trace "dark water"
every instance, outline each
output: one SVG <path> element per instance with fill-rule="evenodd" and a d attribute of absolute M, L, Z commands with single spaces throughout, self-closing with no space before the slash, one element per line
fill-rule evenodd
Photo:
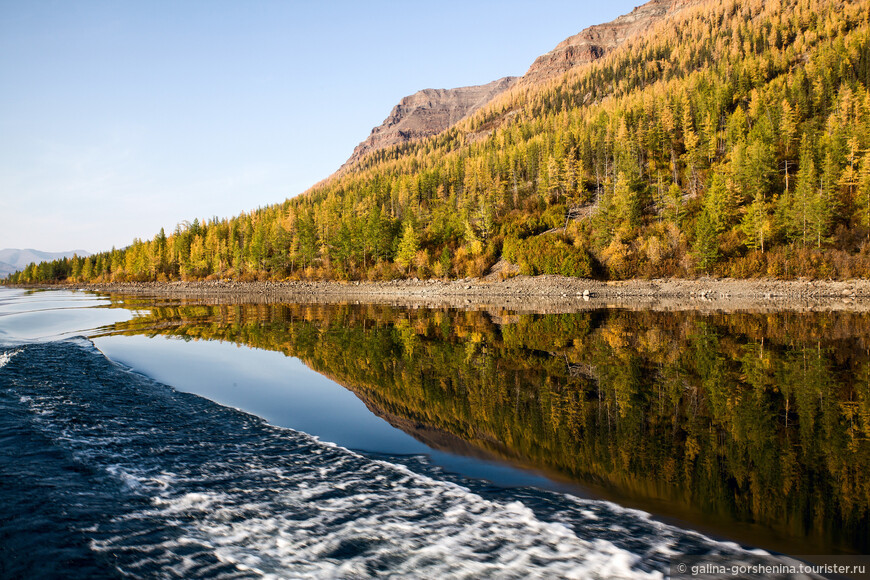
<path fill-rule="evenodd" d="M 660 577 L 679 554 L 725 554 L 741 563 L 759 559 L 753 551 L 654 519 L 646 512 L 558 491 L 559 486 L 590 491 L 729 537 L 744 537 L 760 530 L 793 542 L 793 553 L 863 552 L 867 536 L 867 381 L 866 321 L 862 318 L 690 317 L 649 313 L 591 312 L 553 317 L 471 312 L 398 311 L 382 307 L 289 305 L 210 306 L 177 302 L 120 301 L 68 293 L 6 294 L 0 304 L 0 577 L 483 577 Z"/>

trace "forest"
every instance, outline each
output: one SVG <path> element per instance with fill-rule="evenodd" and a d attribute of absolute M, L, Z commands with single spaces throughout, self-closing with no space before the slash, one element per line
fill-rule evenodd
<path fill-rule="evenodd" d="M 437 136 L 374 152 L 299 196 L 230 218 L 192 219 L 149 240 L 135 240 L 125 248 L 30 266 L 6 278 L 9 283 L 197 280 L 202 279 L 275 280 L 385 280 L 405 277 L 454 278 L 482 276 L 501 258 L 517 265 L 521 274 L 555 274 L 606 279 L 712 276 L 798 278 L 870 277 L 870 3 L 866 0 L 734 0 L 706 3 L 686 9 L 591 64 L 572 69 L 564 77 L 539 85 L 518 85 L 469 118 Z"/>

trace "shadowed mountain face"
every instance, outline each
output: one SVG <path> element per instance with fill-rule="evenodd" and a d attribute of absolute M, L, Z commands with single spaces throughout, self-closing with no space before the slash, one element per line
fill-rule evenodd
<path fill-rule="evenodd" d="M 537 58 L 523 78 L 506 77 L 484 85 L 445 89 L 425 89 L 402 99 L 380 126 L 374 128 L 368 138 L 359 144 L 340 171 L 349 167 L 371 152 L 441 133 L 475 112 L 516 84 L 537 84 L 557 77 L 574 67 L 590 63 L 617 47 L 629 38 L 648 29 L 661 20 L 692 4 L 697 4 L 700 0 L 652 0 L 609 23 L 592 26 L 560 43 L 555 49 Z"/>
<path fill-rule="evenodd" d="M 486 104 L 513 85 L 517 81 L 517 77 L 506 77 L 484 85 L 446 89 L 425 89 L 404 98 L 393 109 L 390 114 L 380 126 L 374 128 L 369 137 L 358 145 L 344 167 L 346 167 L 361 159 L 367 153 L 416 139 L 437 134 L 451 127 Z"/>

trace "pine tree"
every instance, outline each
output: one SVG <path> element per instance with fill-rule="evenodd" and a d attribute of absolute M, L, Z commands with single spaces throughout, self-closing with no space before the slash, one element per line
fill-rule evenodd
<path fill-rule="evenodd" d="M 807 242 L 813 237 L 814 231 L 818 231 L 820 237 L 826 223 L 826 209 L 822 204 L 819 192 L 819 182 L 811 142 L 805 136 L 801 143 L 800 154 L 800 162 L 792 204 L 789 209 L 788 228 L 792 239 L 800 240 L 802 246 L 806 246 Z"/>
<path fill-rule="evenodd" d="M 713 265 L 719 260 L 719 243 L 715 220 L 705 209 L 701 214 L 696 223 L 695 234 L 695 241 L 693 246 L 696 260 L 699 269 L 709 274 Z"/>
<path fill-rule="evenodd" d="M 681 222 L 683 214 L 683 204 L 682 200 L 683 194 L 678 184 L 672 183 L 667 190 L 666 209 L 666 216 L 669 221 L 678 227 Z"/>
<path fill-rule="evenodd" d="M 702 206 L 702 210 L 708 217 L 711 226 L 717 234 L 723 233 L 732 225 L 732 221 L 734 217 L 734 206 L 733 199 L 728 190 L 723 176 L 718 173 L 714 173 L 707 191 L 705 192 Z"/>
<path fill-rule="evenodd" d="M 608 219 L 613 222 L 615 230 L 622 229 L 629 230 L 635 227 L 638 223 L 640 216 L 640 207 L 637 193 L 631 185 L 628 177 L 625 173 L 620 171 L 617 175 L 613 190 L 612 214 Z"/>
<path fill-rule="evenodd" d="M 397 251 L 395 262 L 402 267 L 408 269 L 406 273 L 410 273 L 410 266 L 413 262 L 419 247 L 419 240 L 415 228 L 409 219 L 405 223 Z"/>
<path fill-rule="evenodd" d="M 868 239 L 870 239 L 870 153 L 863 155 L 860 165 L 860 170 L 856 194 L 857 217 L 859 223 L 868 229 Z"/>
<path fill-rule="evenodd" d="M 767 204 L 762 195 L 758 194 L 747 207 L 740 225 L 741 230 L 746 237 L 746 246 L 751 249 L 755 250 L 759 250 L 764 254 L 765 248 L 765 240 L 769 235 L 770 228 L 767 213 Z"/>
<path fill-rule="evenodd" d="M 92 262 L 90 258 L 85 258 L 84 261 L 81 272 L 81 278 L 85 281 L 92 281 L 94 277 L 94 274 Z"/>
<path fill-rule="evenodd" d="M 438 264 L 438 270 L 437 274 L 442 277 L 449 277 L 451 269 L 452 263 L 452 259 L 451 254 L 448 248 L 444 247 L 440 256 Z"/>

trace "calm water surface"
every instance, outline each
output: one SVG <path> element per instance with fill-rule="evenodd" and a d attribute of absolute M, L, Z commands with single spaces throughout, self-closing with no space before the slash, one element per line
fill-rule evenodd
<path fill-rule="evenodd" d="M 867 553 L 870 492 L 870 319 L 863 313 L 706 314 L 601 309 L 566 315 L 534 315 L 509 312 L 400 309 L 374 305 L 204 304 L 195 301 L 111 297 L 75 292 L 28 292 L 0 289 L 0 459 L 0 576 L 67 575 L 82 577 L 363 577 L 387 574 L 415 577 L 661 577 L 678 554 L 722 554 L 747 562 L 763 557 L 754 546 L 789 554 Z"/>

